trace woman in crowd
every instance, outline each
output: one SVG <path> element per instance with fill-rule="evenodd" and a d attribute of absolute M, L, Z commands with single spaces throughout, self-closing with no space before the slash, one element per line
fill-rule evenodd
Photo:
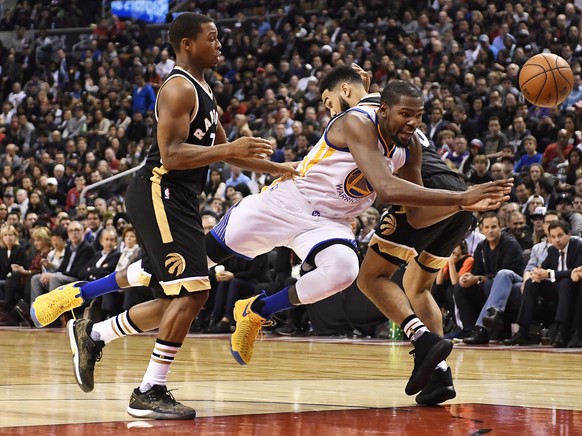
<path fill-rule="evenodd" d="M 204 192 L 209 203 L 213 198 L 219 198 L 223 200 L 225 199 L 225 194 L 226 186 L 224 182 L 222 177 L 222 173 L 217 169 L 212 169 L 210 173 L 210 179 L 204 188 Z"/>
<path fill-rule="evenodd" d="M 12 275 L 13 266 L 29 267 L 25 249 L 19 246 L 19 234 L 15 227 L 11 225 L 4 225 L 0 231 L 0 293 L 3 297 L 4 305 L 0 314 L 0 325 L 17 325 L 18 319 L 13 310 L 14 306 L 18 300 L 18 295 L 17 291 L 20 284 L 20 276 Z"/>
<path fill-rule="evenodd" d="M 24 299 L 27 302 L 30 298 L 30 289 L 31 277 L 35 275 L 46 271 L 45 265 L 49 265 L 48 256 L 52 249 L 52 232 L 46 227 L 38 227 L 33 230 L 31 237 L 35 249 L 35 253 L 28 267 L 16 264 L 12 264 L 12 274 L 19 279 L 14 283 L 18 285 L 16 289 L 14 289 L 15 297 Z M 63 242 L 63 255 L 64 253 L 64 240 Z M 8 282 L 7 289 L 8 291 Z"/>
<path fill-rule="evenodd" d="M 455 320 L 455 306 L 452 289 L 459 281 L 459 277 L 466 273 L 471 271 L 474 259 L 468 252 L 467 244 L 464 240 L 455 248 L 449 257 L 447 264 L 439 271 L 434 285 L 432 291 L 435 300 L 441 309 L 445 320 L 445 325 L 448 324 L 445 332 L 453 330 Z"/>

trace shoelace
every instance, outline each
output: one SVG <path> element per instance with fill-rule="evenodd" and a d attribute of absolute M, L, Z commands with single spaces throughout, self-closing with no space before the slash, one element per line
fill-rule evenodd
<path fill-rule="evenodd" d="M 262 341 L 264 338 L 264 333 L 263 328 L 272 326 L 276 323 L 272 320 L 264 320 L 266 321 L 261 321 L 261 323 L 259 327 L 258 333 L 257 335 L 258 339 Z"/>
<path fill-rule="evenodd" d="M 167 388 L 162 390 L 163 389 L 151 390 L 148 394 L 148 399 L 152 401 L 160 400 L 164 398 L 162 397 L 167 397 L 172 404 L 175 405 L 179 403 L 175 400 L 175 399 L 171 393 L 171 391 L 175 390 L 177 389 L 168 390 Z"/>

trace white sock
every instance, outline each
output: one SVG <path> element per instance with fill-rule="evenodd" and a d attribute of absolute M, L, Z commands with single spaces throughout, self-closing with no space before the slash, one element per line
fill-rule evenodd
<path fill-rule="evenodd" d="M 157 385 L 165 386 L 171 363 L 173 362 L 175 356 L 179 350 L 182 344 L 163 341 L 164 340 L 157 339 L 151 357 L 149 364 L 139 389 L 142 393 L 148 391 L 152 386 Z"/>
<path fill-rule="evenodd" d="M 420 320 L 418 317 L 411 315 L 408 319 L 408 321 L 405 320 L 403 330 L 406 335 L 410 341 L 414 342 L 418 340 L 422 334 L 429 331 L 426 327 Z"/>
<path fill-rule="evenodd" d="M 94 324 L 90 335 L 94 341 L 104 341 L 105 345 L 115 339 L 129 335 L 141 333 L 141 331 L 130 319 L 128 311 L 125 311 L 117 316 L 98 323 Z"/>
<path fill-rule="evenodd" d="M 444 371 L 446 371 L 448 367 L 448 366 L 445 360 L 443 360 L 437 365 L 435 369 L 440 369 Z"/>

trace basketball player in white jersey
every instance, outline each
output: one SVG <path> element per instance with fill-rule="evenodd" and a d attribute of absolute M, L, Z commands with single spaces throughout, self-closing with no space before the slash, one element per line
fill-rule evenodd
<path fill-rule="evenodd" d="M 278 180 L 260 194 L 247 197 L 230 210 L 206 237 L 206 245 L 210 263 L 220 263 L 234 254 L 250 258 L 269 251 L 277 246 L 289 246 L 304 262 L 303 269 L 307 272 L 294 285 L 270 296 L 260 295 L 236 302 L 234 314 L 237 326 L 231 340 L 231 352 L 239 364 L 244 365 L 251 361 L 256 336 L 272 315 L 297 305 L 316 302 L 348 287 L 357 277 L 359 268 L 350 221 L 371 206 L 377 195 L 386 203 L 416 206 L 474 206 L 478 203 L 488 208 L 497 206 L 510 190 L 510 183 L 502 181 L 462 192 L 427 189 L 394 176 L 393 172 L 420 171 L 420 144 L 415 134 L 424 110 L 421 92 L 409 83 L 395 80 L 383 90 L 380 108 L 361 107 L 350 109 L 332 120 L 319 141 L 298 167 L 299 177 Z M 435 366 L 452 351 L 452 343 L 432 333 L 416 318 L 409 305 L 402 309 L 402 320 L 412 317 L 415 335 L 412 339 L 417 351 L 415 367 L 406 391 L 419 392 L 428 381 Z"/>
<path fill-rule="evenodd" d="M 443 267 L 455 246 L 462 240 L 472 220 L 471 213 L 445 208 L 403 208 L 393 205 L 389 212 L 384 215 L 371 241 L 360 271 L 358 283 L 365 294 L 374 301 L 382 300 L 379 306 L 388 318 L 399 319 L 400 311 L 397 307 L 411 305 L 418 316 L 432 332 L 443 335 L 442 315 L 432 296 L 430 289 L 438 271 Z M 334 81 L 323 80 L 320 89 L 325 104 L 333 117 L 344 108 L 362 105 L 376 107 L 380 106 L 380 94 L 367 94 L 369 76 L 356 65 L 352 68 L 341 66 L 333 69 Z M 428 143 L 422 149 L 421 177 L 423 185 L 431 188 L 463 191 L 467 188 L 458 173 L 450 170 Z M 443 361 L 436 368 L 431 379 L 416 398 L 417 403 L 434 405 L 456 397 L 450 367 Z M 402 265 L 406 265 L 403 281 L 406 296 L 390 278 Z M 441 220 L 433 224 L 432 220 L 436 218 L 439 212 Z M 404 331 L 407 324 L 406 319 L 401 323 Z M 424 219 L 424 223 L 419 223 L 419 218 Z"/>

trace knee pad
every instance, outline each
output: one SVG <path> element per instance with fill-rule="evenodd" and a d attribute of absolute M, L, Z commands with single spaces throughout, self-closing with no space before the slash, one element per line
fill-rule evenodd
<path fill-rule="evenodd" d="M 127 278 L 128 283 L 132 286 L 149 286 L 151 278 L 151 274 L 147 273 L 142 267 L 142 260 L 139 260 L 129 265 L 126 272 Z"/>
<path fill-rule="evenodd" d="M 359 262 L 356 252 L 350 247 L 343 244 L 338 244 L 329 246 L 315 255 L 314 257 L 316 268 L 308 274 L 302 276 L 296 284 L 297 295 L 301 304 L 307 304 L 317 302 L 349 287 L 357 277 L 359 269 Z"/>

